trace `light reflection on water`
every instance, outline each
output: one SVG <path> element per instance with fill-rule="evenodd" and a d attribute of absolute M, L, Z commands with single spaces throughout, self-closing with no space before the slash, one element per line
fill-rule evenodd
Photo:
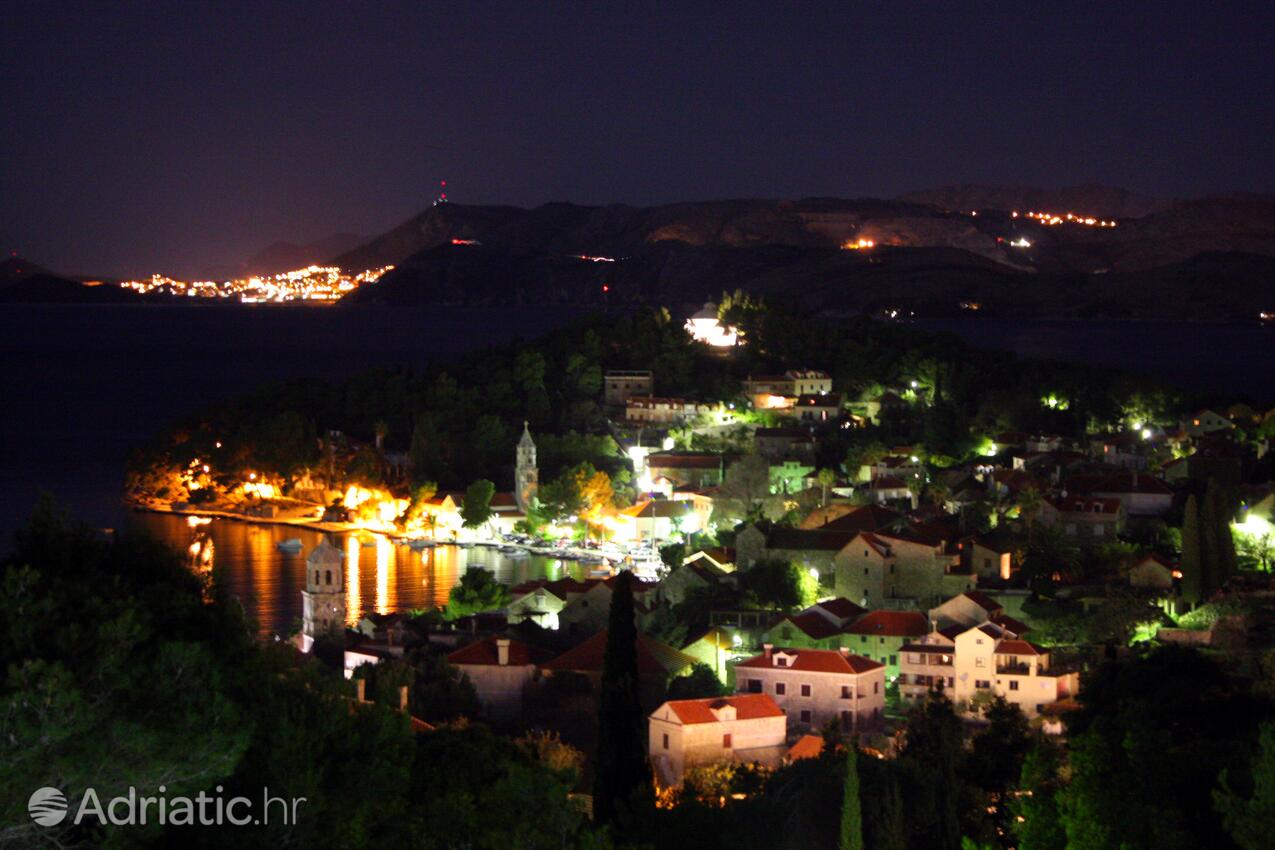
<path fill-rule="evenodd" d="M 537 556 L 512 560 L 492 548 L 443 546 L 417 551 L 376 535 L 360 535 L 369 545 L 363 546 L 358 535 L 336 535 L 335 543 L 346 553 L 347 621 L 353 625 L 362 614 L 442 607 L 468 567 L 478 566 L 493 571 L 500 582 L 511 585 L 538 578 L 583 577 L 586 570 L 580 564 Z M 223 580 L 264 633 L 285 633 L 300 620 L 306 556 L 319 544 L 324 534 L 302 528 L 215 519 L 212 523 L 193 530 L 181 516 L 135 512 L 127 520 L 129 530 L 144 530 L 183 554 L 198 535 L 210 537 L 216 565 Z M 275 544 L 291 538 L 301 539 L 304 548 L 298 553 L 280 552 Z"/>

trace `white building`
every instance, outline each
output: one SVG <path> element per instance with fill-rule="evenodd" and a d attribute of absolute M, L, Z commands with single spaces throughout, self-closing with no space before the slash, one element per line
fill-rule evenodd
<path fill-rule="evenodd" d="M 787 728 L 785 714 L 767 694 L 738 694 L 731 697 L 666 701 L 649 716 L 649 756 L 658 784 L 663 787 L 680 787 L 686 768 L 721 762 L 758 763 L 772 767 L 779 765 L 786 750 Z"/>
<path fill-rule="evenodd" d="M 835 720 L 844 732 L 857 731 L 879 725 L 884 712 L 885 688 L 885 664 L 851 653 L 848 649 L 828 650 L 797 648 L 777 648 L 765 643 L 763 654 L 738 663 L 736 667 L 736 687 L 741 693 L 764 694 L 772 697 L 793 722 L 810 729 L 818 729 Z"/>
<path fill-rule="evenodd" d="M 973 711 L 980 697 L 998 695 L 1018 706 L 1028 718 L 1039 716 L 1046 706 L 1074 696 L 1079 692 L 1079 673 L 1053 670 L 1049 651 L 1017 637 L 1006 628 L 988 622 L 966 629 L 956 626 L 928 635 L 920 642 L 904 646 L 900 682 L 900 696 L 905 700 L 921 699 L 929 688 L 942 686 L 955 703 L 967 711 Z"/>

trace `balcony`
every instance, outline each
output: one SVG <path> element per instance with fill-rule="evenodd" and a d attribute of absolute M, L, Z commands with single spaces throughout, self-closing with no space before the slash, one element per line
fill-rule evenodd
<path fill-rule="evenodd" d="M 1031 675 L 1032 671 L 1031 665 L 1020 662 L 1007 662 L 996 664 L 996 674 L 1021 675 Z"/>

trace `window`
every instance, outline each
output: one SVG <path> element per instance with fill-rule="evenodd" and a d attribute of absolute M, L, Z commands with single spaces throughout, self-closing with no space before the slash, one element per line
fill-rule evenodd
<path fill-rule="evenodd" d="M 874 681 L 873 686 L 873 693 L 878 694 L 880 690 L 880 681 Z"/>
<path fill-rule="evenodd" d="M 731 749 L 732 745 L 732 735 L 729 733 L 723 734 L 722 745 L 724 749 Z"/>
<path fill-rule="evenodd" d="M 776 666 L 781 667 L 786 667 L 788 659 L 783 657 L 776 657 Z"/>
<path fill-rule="evenodd" d="M 866 577 L 869 573 L 869 569 L 868 567 L 864 567 L 864 574 Z"/>
<path fill-rule="evenodd" d="M 1036 712 L 1039 713 L 1043 711 L 1043 704 L 1036 704 Z"/>
<path fill-rule="evenodd" d="M 976 645 L 983 645 L 984 641 L 982 638 L 976 638 Z"/>
<path fill-rule="evenodd" d="M 884 637 L 880 637 L 879 640 L 879 645 L 884 645 L 885 641 Z"/>
<path fill-rule="evenodd" d="M 1093 526 L 1093 530 L 1094 536 L 1099 537 L 1103 537 L 1105 532 L 1105 528 L 1102 524 L 1098 524 Z"/>
<path fill-rule="evenodd" d="M 1019 682 L 1016 680 L 1011 680 L 1009 683 L 1009 690 L 1013 691 L 1017 691 L 1019 688 Z"/>
<path fill-rule="evenodd" d="M 332 584 L 332 573 L 330 569 L 325 572 L 325 584 L 330 585 Z"/>
<path fill-rule="evenodd" d="M 811 684 L 800 684 L 800 693 L 802 697 L 811 697 Z"/>
<path fill-rule="evenodd" d="M 991 558 L 983 558 L 983 565 L 985 570 L 990 570 L 991 566 Z"/>
<path fill-rule="evenodd" d="M 986 680 L 975 680 L 975 689 L 990 689 L 990 681 Z"/>
<path fill-rule="evenodd" d="M 892 666 L 897 666 L 898 662 L 897 655 L 892 654 L 888 656 L 888 664 Z"/>
<path fill-rule="evenodd" d="M 982 668 L 986 667 L 986 658 L 982 657 L 975 658 L 975 666 L 978 668 Z"/>
<path fill-rule="evenodd" d="M 849 686 L 844 686 L 844 684 L 841 688 L 841 699 L 852 699 L 852 688 Z"/>
<path fill-rule="evenodd" d="M 317 585 L 320 583 L 320 571 L 316 570 L 314 578 L 314 584 Z"/>
<path fill-rule="evenodd" d="M 763 689 L 762 685 L 763 685 L 762 681 L 757 679 L 749 679 L 747 682 L 747 691 L 750 693 L 762 693 Z"/>
<path fill-rule="evenodd" d="M 891 563 L 890 569 L 890 573 L 893 574 L 895 573 L 895 565 Z"/>
<path fill-rule="evenodd" d="M 786 695 L 786 684 L 782 682 L 775 683 L 775 691 L 776 695 Z"/>
<path fill-rule="evenodd" d="M 663 749 L 667 750 L 669 747 L 669 737 L 667 733 L 662 735 L 663 743 Z"/>
<path fill-rule="evenodd" d="M 800 713 L 800 721 L 803 723 L 810 723 L 811 719 L 811 712 L 808 710 L 802 710 Z"/>

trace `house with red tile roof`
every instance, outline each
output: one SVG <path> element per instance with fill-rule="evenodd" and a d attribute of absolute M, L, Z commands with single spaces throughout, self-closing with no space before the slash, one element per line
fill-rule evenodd
<path fill-rule="evenodd" d="M 924 613 L 914 611 L 875 610 L 865 614 L 843 628 L 840 645 L 860 655 L 885 664 L 887 680 L 892 680 L 899 675 L 899 650 L 907 642 L 926 634 L 930 626 Z"/>
<path fill-rule="evenodd" d="M 486 718 L 503 722 L 521 717 L 524 687 L 535 677 L 537 665 L 551 659 L 552 653 L 518 640 L 493 636 L 470 644 L 449 654 L 447 659 L 451 665 L 468 677 L 476 692 Z"/>
<path fill-rule="evenodd" d="M 617 577 L 613 576 L 606 579 L 590 579 L 585 581 L 586 588 L 583 592 L 568 599 L 558 615 L 559 627 L 572 632 L 582 633 L 591 632 L 605 627 L 608 623 L 612 593 Z M 631 583 L 639 625 L 655 603 L 657 583 L 633 577 Z"/>
<path fill-rule="evenodd" d="M 788 750 L 784 757 L 785 763 L 791 763 L 802 759 L 817 758 L 823 753 L 825 742 L 822 735 L 806 734 L 800 737 Z"/>
<path fill-rule="evenodd" d="M 1077 495 L 1065 495 L 1044 499 L 1036 521 L 1044 527 L 1056 527 L 1081 546 L 1098 545 L 1115 541 L 1125 522 L 1126 512 L 1122 502 L 1117 498 Z"/>
<path fill-rule="evenodd" d="M 687 769 L 715 763 L 756 763 L 772 767 L 778 767 L 786 751 L 787 719 L 784 713 L 769 696 L 762 694 L 738 694 L 734 696 L 664 702 L 648 717 L 648 738 L 649 756 L 657 784 L 661 787 L 680 787 Z"/>
<path fill-rule="evenodd" d="M 765 644 L 762 654 L 736 664 L 736 688 L 739 693 L 770 695 L 797 728 L 817 730 L 833 720 L 847 733 L 877 728 L 883 719 L 885 691 L 885 664 L 851 653 L 848 649 L 828 650 L 782 647 Z"/>
<path fill-rule="evenodd" d="M 929 611 L 929 620 L 937 629 L 956 624 L 968 627 L 987 622 L 997 615 L 1003 614 L 1005 607 L 987 594 L 977 591 L 967 591 L 955 596 Z"/>
<path fill-rule="evenodd" d="M 637 640 L 637 661 L 643 705 L 652 706 L 662 700 L 670 679 L 687 674 L 698 659 L 676 648 L 640 633 Z M 589 679 L 596 694 L 600 688 L 608 631 L 602 630 L 558 656 L 540 664 L 539 669 L 544 676 L 551 676 L 566 673 L 580 674 Z"/>
<path fill-rule="evenodd" d="M 1074 697 L 1080 690 L 1079 672 L 1054 667 L 1048 650 L 1027 641 L 992 621 L 960 630 L 959 626 L 932 633 L 922 640 L 903 648 L 903 664 L 900 682 L 900 697 L 906 701 L 921 699 L 931 687 L 942 687 L 962 711 L 976 713 L 981 698 L 997 695 L 1016 705 L 1030 718 L 1038 716 L 1054 703 Z"/>

